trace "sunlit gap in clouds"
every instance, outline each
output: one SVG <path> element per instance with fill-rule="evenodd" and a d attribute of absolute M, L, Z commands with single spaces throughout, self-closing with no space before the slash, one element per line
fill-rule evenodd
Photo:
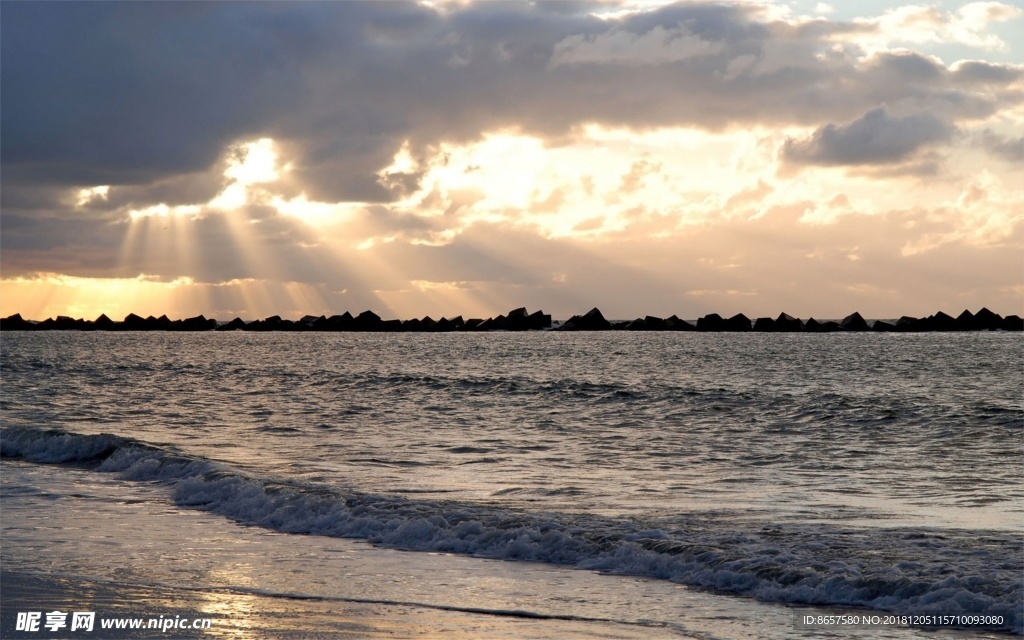
<path fill-rule="evenodd" d="M 256 264 L 256 247 L 244 224 L 235 224 L 237 209 L 248 203 L 248 186 L 277 178 L 276 157 L 271 140 L 263 139 L 231 148 L 229 152 L 224 173 L 227 183 L 222 191 L 207 204 L 170 205 L 161 203 L 128 211 L 128 229 L 122 249 L 120 271 L 124 272 L 140 261 L 140 254 L 144 254 L 147 262 L 155 260 L 167 270 L 176 273 L 199 270 L 201 257 L 197 252 L 196 221 L 212 212 L 220 212 L 232 231 L 233 242 L 238 246 L 243 257 L 249 265 Z"/>
<path fill-rule="evenodd" d="M 547 141 L 514 131 L 492 131 L 477 141 L 461 145 L 441 144 L 430 150 L 429 156 L 409 169 L 423 172 L 419 189 L 393 205 L 396 210 L 407 211 L 433 221 L 433 228 L 416 242 L 445 244 L 475 222 L 508 225 L 546 237 L 596 241 L 617 237 L 630 228 L 650 237 L 667 237 L 693 225 L 707 224 L 723 217 L 761 215 L 763 211 L 735 211 L 727 206 L 734 195 L 752 199 L 752 191 L 762 191 L 759 203 L 767 206 L 780 197 L 764 187 L 773 180 L 778 169 L 777 149 L 788 137 L 805 135 L 808 130 L 795 128 L 713 132 L 682 128 L 639 131 L 591 124 L 580 126 L 561 139 Z"/>
<path fill-rule="evenodd" d="M 169 206 L 163 202 L 143 208 L 129 210 L 128 215 L 132 221 L 152 217 L 180 216 L 196 218 L 211 210 L 232 210 L 262 199 L 259 193 L 250 193 L 251 188 L 262 183 L 276 181 L 280 176 L 277 167 L 277 154 L 273 140 L 266 138 L 233 146 L 229 151 L 225 161 L 226 167 L 223 174 L 226 179 L 225 187 L 220 193 L 207 203 Z"/>
<path fill-rule="evenodd" d="M 106 200 L 109 195 L 109 185 L 102 185 L 89 188 L 79 190 L 76 200 L 76 207 L 82 207 L 94 200 L 99 199 Z"/>
<path fill-rule="evenodd" d="M 161 203 L 127 211 L 128 228 L 121 253 L 121 272 L 127 271 L 144 254 L 147 261 L 156 261 L 168 272 L 179 273 L 200 270 L 203 260 L 213 256 L 203 256 L 196 228 L 205 217 L 218 216 L 228 230 L 245 272 L 260 276 L 215 283 L 199 283 L 191 288 L 196 297 L 194 309 L 210 308 L 212 288 L 229 288 L 233 294 L 219 297 L 240 298 L 240 305 L 232 305 L 233 311 L 249 317 L 276 312 L 283 294 L 289 309 L 322 309 L 328 306 L 315 284 L 287 282 L 269 292 L 267 278 L 277 278 L 279 269 L 254 228 L 263 222 L 260 217 L 251 215 L 250 207 L 269 207 L 274 213 L 314 227 L 327 225 L 345 216 L 346 212 L 325 203 L 309 203 L 304 193 L 288 200 L 264 186 L 278 181 L 290 170 L 290 164 L 279 168 L 276 144 L 269 137 L 236 145 L 229 149 L 224 164 L 225 187 L 208 202 L 200 204 L 172 205 Z M 107 193 L 96 188 L 82 191 L 80 199 L 103 196 Z M 142 282 L 152 282 L 151 277 L 143 277 Z"/>

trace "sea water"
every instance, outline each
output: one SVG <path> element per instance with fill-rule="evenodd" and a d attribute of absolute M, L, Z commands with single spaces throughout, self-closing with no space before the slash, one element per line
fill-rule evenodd
<path fill-rule="evenodd" d="M 832 631 L 795 624 L 802 612 L 998 617 L 1002 633 L 1024 631 L 1024 472 L 1024 384 L 1021 336 L 1007 333 L 920 334 L 489 333 L 485 334 L 165 333 L 6 332 L 2 338 L 2 565 L 7 592 L 20 581 L 64 579 L 115 590 L 158 589 L 383 606 L 426 606 L 447 616 L 485 614 L 562 622 L 553 629 L 583 637 L 819 637 Z M 931 637 L 924 626 L 845 629 L 869 637 Z M 360 635 L 359 616 L 346 628 L 327 610 L 320 622 L 343 634 Z M 172 604 L 175 596 L 162 593 L 145 597 Z"/>

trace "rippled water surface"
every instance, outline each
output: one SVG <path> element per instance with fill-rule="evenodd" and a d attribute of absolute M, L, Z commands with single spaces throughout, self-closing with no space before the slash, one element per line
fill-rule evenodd
<path fill-rule="evenodd" d="M 380 334 L 216 335 L 47 333 L 4 336 L 4 424 L 58 427 L 81 433 L 114 433 L 287 477 L 387 493 L 427 493 L 534 508 L 578 509 L 609 514 L 636 512 L 668 514 L 708 509 L 814 520 L 852 519 L 942 525 L 971 522 L 1002 528 L 1019 526 L 1024 505 L 1021 475 L 1021 341 L 1011 334 L 789 336 L 785 335 L 573 334 L 401 335 Z"/>
<path fill-rule="evenodd" d="M 868 606 L 897 611 L 931 604 L 948 607 L 960 591 L 976 599 L 963 610 L 1019 610 L 1021 606 L 1019 534 L 1024 517 L 1024 381 L 1021 336 L 1007 333 L 768 335 L 646 333 L 410 334 L 152 334 L 48 332 L 3 334 L 2 347 L 4 456 L 99 467 L 131 480 L 159 480 L 175 487 L 175 501 L 280 531 L 362 537 L 390 546 L 528 559 L 667 579 L 773 601 Z M 498 547 L 489 534 L 535 532 L 518 552 L 506 535 Z M 266 500 L 241 504 L 238 495 L 256 486 Z M 273 497 L 290 499 L 287 517 Z M 976 574 L 989 582 L 971 587 Z"/>

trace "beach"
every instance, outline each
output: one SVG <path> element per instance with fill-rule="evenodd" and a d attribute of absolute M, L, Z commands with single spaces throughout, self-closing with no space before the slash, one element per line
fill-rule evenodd
<path fill-rule="evenodd" d="M 675 585 L 644 579 L 610 577 L 542 564 L 486 561 L 443 554 L 420 554 L 375 548 L 363 542 L 315 536 L 292 536 L 241 525 L 199 511 L 168 506 L 157 489 L 134 487 L 129 491 L 114 479 L 82 471 L 59 470 L 5 461 L 3 479 L 4 507 L 2 597 L 3 638 L 38 637 L 15 629 L 16 611 L 94 611 L 99 619 L 209 619 L 214 623 L 206 630 L 99 630 L 69 633 L 69 637 L 120 638 L 193 637 L 226 638 L 393 637 L 513 638 L 536 637 L 583 638 L 691 637 L 657 618 L 657 609 L 687 603 L 699 612 L 701 597 Z M 635 592 L 650 605 L 636 608 L 634 620 L 611 620 L 607 616 L 622 590 Z M 44 502 L 24 489 L 42 484 L 68 492 Z M 781 625 L 790 622 L 786 609 L 765 607 Z M 136 576 L 127 582 L 118 576 Z"/>

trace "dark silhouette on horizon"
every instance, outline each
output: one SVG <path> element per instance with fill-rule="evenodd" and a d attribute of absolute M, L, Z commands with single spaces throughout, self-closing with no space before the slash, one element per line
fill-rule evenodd
<path fill-rule="evenodd" d="M 385 320 L 369 309 L 354 317 L 348 312 L 328 317 L 307 315 L 296 322 L 276 316 L 247 322 L 238 317 L 225 324 L 201 315 L 183 320 L 170 320 L 167 316 L 142 318 L 132 312 L 121 322 L 114 321 L 104 314 L 92 321 L 61 316 L 38 322 L 23 319 L 19 312 L 0 320 L 0 331 L 76 330 L 81 331 L 234 331 L 405 332 L 563 331 L 688 331 L 711 332 L 798 332 L 811 333 L 850 332 L 953 332 L 990 330 L 1024 331 L 1024 319 L 1017 315 L 1001 316 L 984 307 L 975 314 L 965 309 L 956 319 L 941 311 L 925 318 L 902 316 L 893 323 L 882 320 L 867 321 L 857 311 L 838 321 L 801 320 L 782 312 L 777 318 L 763 317 L 752 320 L 741 313 L 727 319 L 714 312 L 701 317 L 693 324 L 673 315 L 664 319 L 650 315 L 630 321 L 609 322 L 597 308 L 554 325 L 550 314 L 539 311 L 529 314 L 524 307 L 493 318 L 465 320 L 460 316 L 435 320 L 428 315 L 421 319 Z"/>

